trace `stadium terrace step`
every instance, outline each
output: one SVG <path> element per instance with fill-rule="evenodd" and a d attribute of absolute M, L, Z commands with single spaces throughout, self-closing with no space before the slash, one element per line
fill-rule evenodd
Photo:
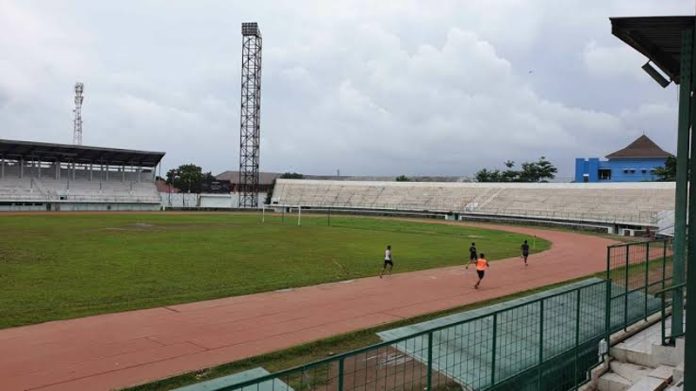
<path fill-rule="evenodd" d="M 659 341 L 659 335 L 654 338 L 654 327 L 639 333 L 637 341 L 630 339 L 620 343 L 611 348 L 610 355 L 617 360 L 655 368 L 661 365 L 666 365 L 676 367 L 683 360 L 684 354 L 684 342 L 682 338 L 678 338 L 676 346 L 663 346 L 652 341 Z M 657 332 L 661 333 L 658 327 Z M 652 337 L 655 339 L 649 340 Z"/>
<path fill-rule="evenodd" d="M 682 390 L 680 384 L 683 378 L 684 338 L 678 338 L 675 346 L 662 346 L 660 342 L 661 338 L 661 323 L 656 323 L 611 348 L 610 355 L 613 359 L 609 366 L 611 371 L 601 376 L 597 384 L 600 391 L 625 390 L 637 391 L 644 390 Z M 623 380 L 630 382 L 630 387 L 627 387 Z"/>
<path fill-rule="evenodd" d="M 673 381 L 673 375 L 675 368 L 667 366 L 661 366 L 657 368 L 652 368 L 640 366 L 628 363 L 623 363 L 614 361 L 610 364 L 612 372 L 608 372 L 600 377 L 598 383 L 598 391 L 605 391 L 623 390 L 634 391 L 656 391 L 666 389 Z"/>
<path fill-rule="evenodd" d="M 660 379 L 648 376 L 643 378 L 639 381 L 631 386 L 627 391 L 660 391 L 665 389 L 670 384 L 663 379 Z"/>
<path fill-rule="evenodd" d="M 270 373 L 262 367 L 258 367 L 246 371 L 231 375 L 222 377 L 172 390 L 173 391 L 197 391 L 218 390 L 231 385 L 260 378 Z M 283 382 L 277 379 L 273 379 L 263 382 L 254 384 L 253 386 L 245 387 L 237 390 L 241 391 L 295 391 Z"/>
<path fill-rule="evenodd" d="M 683 381 L 677 381 L 679 382 L 675 382 L 675 384 L 670 386 L 665 390 L 667 391 L 683 391 L 684 389 Z"/>
<path fill-rule="evenodd" d="M 600 377 L 598 384 L 599 391 L 624 391 L 631 387 L 632 383 L 630 381 L 615 373 L 610 372 Z"/>
<path fill-rule="evenodd" d="M 611 371 L 625 379 L 629 380 L 631 383 L 635 383 L 647 376 L 655 370 L 651 367 L 647 367 L 619 361 L 613 360 L 610 364 Z"/>

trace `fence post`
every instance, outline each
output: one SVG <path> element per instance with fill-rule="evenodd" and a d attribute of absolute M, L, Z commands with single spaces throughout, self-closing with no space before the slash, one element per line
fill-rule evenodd
<path fill-rule="evenodd" d="M 663 346 L 667 345 L 666 338 L 666 298 L 667 292 L 664 291 L 666 284 L 666 260 L 667 246 L 670 240 L 666 239 L 663 242 L 662 272 L 662 277 L 661 288 L 663 292 L 661 296 L 661 343 Z"/>
<path fill-rule="evenodd" d="M 575 348 L 574 371 L 574 386 L 578 385 L 578 356 L 579 352 L 580 330 L 580 317 L 581 313 L 580 309 L 581 303 L 581 288 L 577 288 L 576 307 L 576 331 Z"/>
<path fill-rule="evenodd" d="M 666 275 L 666 257 L 668 240 L 664 240 L 663 242 L 663 246 L 662 267 L 662 280 L 661 289 L 664 290 L 666 282 L 665 283 Z"/>
<path fill-rule="evenodd" d="M 648 296 L 649 274 L 650 250 L 650 240 L 646 244 L 646 257 L 645 255 L 646 260 L 644 285 L 644 320 L 647 321 L 648 319 Z"/>
<path fill-rule="evenodd" d="M 433 343 L 433 332 L 428 332 L 428 352 L 426 381 L 427 381 L 426 387 L 427 391 L 430 391 L 432 388 L 432 365 Z"/>
<path fill-rule="evenodd" d="M 629 244 L 625 246 L 625 254 L 626 252 L 625 261 L 625 270 L 624 276 L 625 274 L 624 297 L 624 321 L 623 323 L 624 327 L 624 331 L 627 331 L 628 315 L 628 293 L 629 289 L 628 284 L 628 275 L 630 259 L 630 249 L 631 245 Z"/>
<path fill-rule="evenodd" d="M 491 377 L 491 387 L 493 387 L 495 383 L 495 372 L 496 358 L 497 336 L 497 316 L 498 312 L 496 311 L 493 315 L 493 326 L 492 349 L 492 354 Z"/>
<path fill-rule="evenodd" d="M 544 299 L 541 299 L 539 303 L 540 303 L 540 319 L 539 342 L 539 350 L 538 373 L 537 378 L 538 384 L 537 389 L 540 390 L 542 389 L 542 375 L 543 369 L 542 364 L 543 360 L 544 334 L 543 336 L 544 326 Z"/>
<path fill-rule="evenodd" d="M 611 263 L 610 265 L 611 257 L 612 247 L 608 246 L 607 249 L 607 270 L 606 281 L 605 294 L 606 298 L 605 309 L 605 317 L 606 339 L 608 342 L 611 334 L 611 313 L 612 309 L 611 285 L 612 287 L 611 278 Z"/>
<path fill-rule="evenodd" d="M 662 295 L 661 296 L 661 345 L 665 346 L 666 344 L 666 318 L 665 320 L 666 314 L 666 301 L 665 297 L 667 293 L 663 291 Z"/>
<path fill-rule="evenodd" d="M 344 357 L 343 357 L 339 359 L 338 378 L 338 391 L 343 391 L 344 387 Z"/>

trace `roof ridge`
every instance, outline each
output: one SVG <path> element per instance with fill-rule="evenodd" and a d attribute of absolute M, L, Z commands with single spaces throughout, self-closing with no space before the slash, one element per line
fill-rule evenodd
<path fill-rule="evenodd" d="M 647 136 L 643 134 L 627 146 L 605 156 L 609 159 L 622 158 L 666 158 L 673 155 L 665 151 Z"/>

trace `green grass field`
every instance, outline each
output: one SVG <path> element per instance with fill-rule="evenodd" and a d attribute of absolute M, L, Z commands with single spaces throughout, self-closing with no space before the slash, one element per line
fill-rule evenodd
<path fill-rule="evenodd" d="M 517 255 L 520 243 L 528 237 L 512 233 L 416 221 L 339 216 L 333 216 L 329 227 L 326 216 L 302 216 L 302 226 L 297 226 L 296 216 L 288 216 L 283 223 L 278 216 L 267 216 L 266 223 L 261 223 L 259 214 L 90 214 L 8 215 L 0 217 L 0 283 L 3 293 L 0 297 L 0 328 L 88 315 L 195 301 L 376 275 L 382 267 L 382 258 L 385 245 L 392 244 L 396 273 L 461 264 L 467 260 L 469 243 L 474 240 L 491 261 Z M 535 252 L 547 249 L 551 243 L 536 238 Z"/>

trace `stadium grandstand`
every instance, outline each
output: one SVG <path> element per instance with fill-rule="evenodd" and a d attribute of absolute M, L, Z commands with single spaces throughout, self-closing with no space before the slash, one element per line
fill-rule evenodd
<path fill-rule="evenodd" d="M 160 197 L 155 186 L 155 170 L 165 153 L 72 145 L 10 140 L 0 140 L 0 211 L 87 211 L 130 210 L 143 211 L 160 209 Z"/>
<path fill-rule="evenodd" d="M 674 182 L 608 183 L 455 183 L 330 181 L 277 179 L 270 205 L 344 209 L 423 212 L 448 214 L 456 218 L 469 217 L 503 217 L 563 222 L 575 222 L 605 226 L 613 232 L 630 235 L 641 229 L 659 229 L 660 215 L 674 208 Z"/>

